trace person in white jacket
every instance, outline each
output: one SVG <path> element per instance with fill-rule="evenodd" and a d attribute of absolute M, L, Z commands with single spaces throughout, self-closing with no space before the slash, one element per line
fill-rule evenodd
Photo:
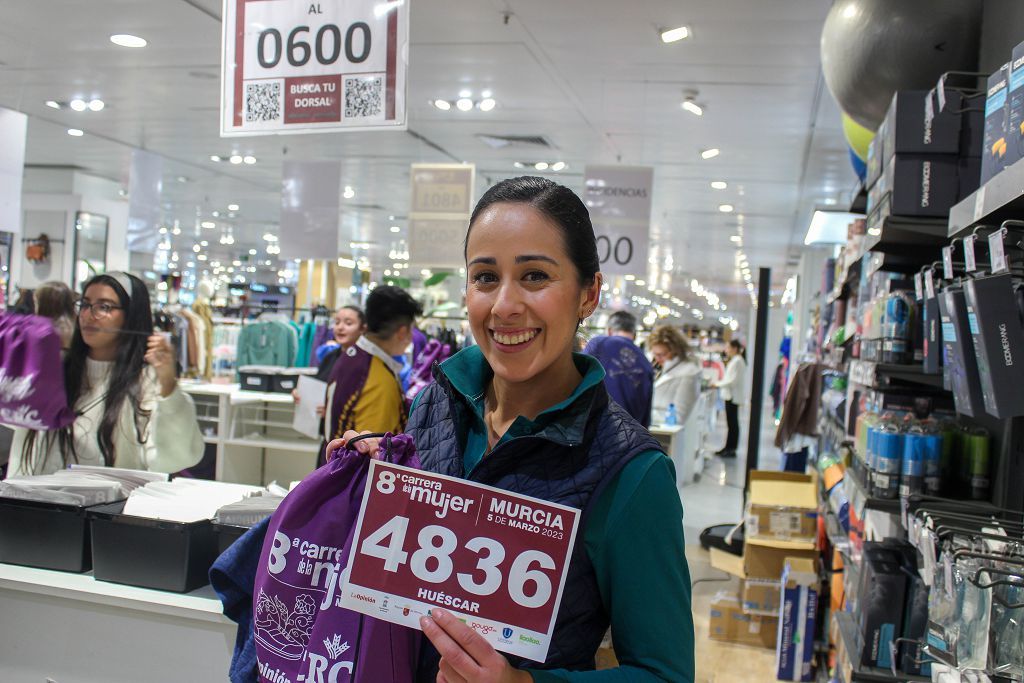
<path fill-rule="evenodd" d="M 725 446 L 715 454 L 724 457 L 735 457 L 739 441 L 739 423 L 738 418 L 739 406 L 743 404 L 746 391 L 745 387 L 746 371 L 745 350 L 740 342 L 734 339 L 729 341 L 726 347 L 726 354 L 728 361 L 723 379 L 713 385 L 719 389 L 721 397 L 725 404 L 727 423 L 727 438 Z"/>
<path fill-rule="evenodd" d="M 647 340 L 647 344 L 655 361 L 662 370 L 654 382 L 652 414 L 654 423 L 664 424 L 670 405 L 674 405 L 678 425 L 683 425 L 696 405 L 700 393 L 702 372 L 699 364 L 695 359 L 686 339 L 678 329 L 670 325 L 660 325 L 653 329 Z"/>
<path fill-rule="evenodd" d="M 137 278 L 121 271 L 96 276 L 86 283 L 71 344 L 64 359 L 65 392 L 77 415 L 73 424 L 61 430 L 41 431 L 17 428 L 12 441 L 8 476 L 48 474 L 74 463 L 140 469 L 171 473 L 193 466 L 202 458 L 204 446 L 192 400 L 178 387 L 173 349 L 162 335 L 153 333 L 153 319 L 146 285 Z"/>

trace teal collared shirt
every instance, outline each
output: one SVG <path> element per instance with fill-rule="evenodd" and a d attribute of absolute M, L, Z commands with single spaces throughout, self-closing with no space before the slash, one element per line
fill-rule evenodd
<path fill-rule="evenodd" d="M 694 638 L 689 570 L 685 559 L 682 508 L 671 461 L 659 451 L 646 451 L 627 464 L 593 504 L 581 537 L 594 568 L 604 605 L 611 618 L 612 635 L 619 668 L 592 672 L 529 670 L 536 683 L 641 683 L 665 681 L 684 683 L 694 681 Z M 456 391 L 472 411 L 459 437 L 463 444 L 464 472 L 468 474 L 487 454 L 487 429 L 484 420 L 484 394 L 493 374 L 479 347 L 469 347 L 443 362 L 440 367 Z M 575 409 L 574 404 L 587 390 L 604 381 L 604 370 L 594 357 L 574 353 L 574 360 L 583 377 L 570 397 L 542 411 L 534 421 L 519 415 L 498 443 L 524 436 L 542 436 L 570 444 L 582 438 L 588 411 Z"/>

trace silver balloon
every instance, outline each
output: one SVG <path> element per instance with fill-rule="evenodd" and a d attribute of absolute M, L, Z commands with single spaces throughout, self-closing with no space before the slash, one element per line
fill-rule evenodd
<path fill-rule="evenodd" d="M 836 0 L 826 19 L 821 38 L 821 56 L 824 76 L 829 89 L 841 109 L 863 126 L 875 131 L 884 118 L 892 97 L 897 90 L 932 88 L 942 73 L 953 70 L 974 70 L 978 57 L 981 11 L 981 0 Z"/>

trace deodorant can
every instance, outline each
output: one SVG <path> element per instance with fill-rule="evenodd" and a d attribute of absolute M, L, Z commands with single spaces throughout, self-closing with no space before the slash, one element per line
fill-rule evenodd
<path fill-rule="evenodd" d="M 940 434 L 926 434 L 925 438 L 924 455 L 924 492 L 928 495 L 939 496 L 942 489 L 942 461 L 944 445 L 944 436 Z"/>
<path fill-rule="evenodd" d="M 878 445 L 876 457 L 877 471 L 875 482 L 875 496 L 884 499 L 894 499 L 898 497 L 903 451 L 903 435 L 895 425 L 888 425 L 878 433 L 877 440 Z"/>
<path fill-rule="evenodd" d="M 904 443 L 899 492 L 901 497 L 908 497 L 914 494 L 921 493 L 924 489 L 924 467 L 928 435 L 918 431 L 911 431 L 904 436 Z"/>
<path fill-rule="evenodd" d="M 978 430 L 965 435 L 964 440 L 964 450 L 963 454 L 966 461 L 969 473 L 969 486 L 970 498 L 974 500 L 988 500 L 990 496 L 990 440 L 988 434 L 982 430 Z"/>

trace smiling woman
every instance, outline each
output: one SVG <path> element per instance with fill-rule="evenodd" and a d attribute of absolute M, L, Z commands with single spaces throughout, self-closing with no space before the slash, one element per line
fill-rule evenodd
<path fill-rule="evenodd" d="M 572 352 L 579 321 L 594 313 L 601 286 L 594 233 L 586 207 L 571 190 L 541 178 L 525 177 L 501 182 L 486 192 L 473 213 L 466 241 L 468 318 L 477 343 L 439 365 L 436 382 L 417 396 L 408 425 L 424 469 L 582 509 L 583 525 L 574 547 L 546 662 L 505 658 L 457 618 L 437 609 L 421 623 L 428 640 L 420 664 L 420 681 L 591 681 L 693 681 L 693 625 L 690 610 L 690 581 L 683 548 L 682 509 L 670 461 L 650 434 L 609 398 L 600 364 L 592 357 Z M 620 668 L 595 674 L 595 654 L 610 624 Z M 371 453 L 376 446 L 361 440 L 354 448 Z"/>

